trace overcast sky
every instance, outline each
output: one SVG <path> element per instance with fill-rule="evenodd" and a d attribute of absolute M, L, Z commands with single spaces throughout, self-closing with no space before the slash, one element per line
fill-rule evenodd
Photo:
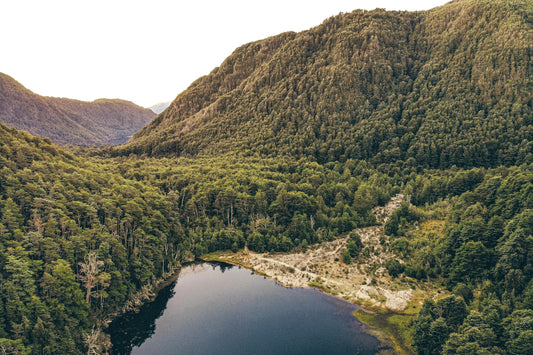
<path fill-rule="evenodd" d="M 27 88 L 40 95 L 72 98 L 89 101 L 99 98 L 119 98 L 129 100 L 146 107 L 160 102 L 171 101 L 197 78 L 208 73 L 217 66 L 240 45 L 286 31 L 300 31 L 319 25 L 324 19 L 342 12 L 380 7 L 392 10 L 424 10 L 444 4 L 447 0 L 319 0 L 272 0 L 268 1 L 238 0 L 90 0 L 0 0 L 0 71 L 11 76 Z"/>

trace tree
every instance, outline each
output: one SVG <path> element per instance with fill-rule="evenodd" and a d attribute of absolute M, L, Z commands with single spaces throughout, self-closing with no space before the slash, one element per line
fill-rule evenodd
<path fill-rule="evenodd" d="M 93 327 L 90 333 L 84 334 L 85 338 L 85 342 L 87 349 L 87 355 L 95 355 L 105 353 L 110 349 L 112 345 L 110 342 L 109 336 L 103 332 L 102 333 L 101 327 Z"/>
<path fill-rule="evenodd" d="M 350 253 L 348 249 L 344 249 L 341 255 L 342 261 L 346 264 L 350 264 L 352 259 Z"/>
<path fill-rule="evenodd" d="M 413 334 L 414 344 L 418 353 L 422 355 L 430 354 L 434 354 L 438 353 L 438 348 L 436 349 L 434 348 L 434 344 L 431 337 L 430 330 L 431 325 L 433 321 L 432 315 L 428 313 L 422 315 L 424 308 L 423 308 L 414 323 L 414 336 Z M 428 303 L 426 301 L 423 307 L 426 307 Z"/>
<path fill-rule="evenodd" d="M 506 346 L 510 354 L 529 354 L 533 349 L 533 310 L 529 309 L 522 310 L 516 310 L 508 317 L 503 320 L 503 324 L 505 332 Z"/>
<path fill-rule="evenodd" d="M 463 283 L 458 283 L 453 289 L 453 293 L 458 296 L 461 296 L 467 303 L 471 301 L 473 297 L 472 288 Z"/>
<path fill-rule="evenodd" d="M 506 343 L 508 353 L 512 355 L 531 354 L 533 353 L 533 330 L 529 329 L 521 332 L 517 337 L 510 340 Z"/>
<path fill-rule="evenodd" d="M 30 354 L 31 350 L 24 346 L 22 339 L 13 340 L 4 338 L 0 338 L 0 353 L 5 354 L 14 354 L 12 355 L 19 354 L 23 355 Z"/>
<path fill-rule="evenodd" d="M 104 288 L 109 286 L 110 275 L 106 273 L 101 270 L 104 265 L 104 262 L 100 260 L 97 260 L 97 256 L 96 252 L 92 251 L 85 257 L 84 262 L 79 262 L 80 270 L 80 275 L 78 276 L 82 282 L 84 287 L 86 290 L 86 298 L 85 300 L 87 304 L 91 305 L 91 297 L 95 297 L 100 296 L 97 290 L 93 289 L 100 287 Z"/>
<path fill-rule="evenodd" d="M 491 254 L 483 244 L 482 242 L 476 241 L 477 242 L 469 241 L 458 249 L 452 264 L 452 271 L 450 275 L 450 279 L 456 282 L 461 281 L 473 281 L 481 279 L 487 272 L 490 268 Z"/>
<path fill-rule="evenodd" d="M 445 319 L 447 324 L 451 329 L 456 330 L 458 326 L 462 324 L 468 313 L 464 300 L 460 297 L 455 296 L 451 296 L 442 299 L 437 302 L 435 311 L 437 315 L 441 316 Z"/>
<path fill-rule="evenodd" d="M 60 259 L 52 262 L 52 267 L 51 274 L 45 272 L 41 280 L 41 287 L 43 296 L 45 296 L 52 309 L 51 313 L 56 316 L 56 324 L 60 327 L 73 327 L 74 324 L 79 324 L 86 325 L 88 321 L 88 304 L 84 302 L 83 294 L 79 284 L 76 281 L 75 276 L 70 266 L 65 260 Z"/>
<path fill-rule="evenodd" d="M 396 259 L 391 259 L 393 260 L 388 260 L 385 265 L 386 268 L 389 274 L 394 278 L 396 277 L 404 271 L 404 266 Z"/>
<path fill-rule="evenodd" d="M 347 248 L 352 258 L 356 258 L 359 254 L 362 248 L 363 248 L 363 244 L 359 235 L 358 233 L 352 232 L 349 237 Z"/>
<path fill-rule="evenodd" d="M 455 296 L 451 296 L 440 300 L 436 303 L 426 300 L 417 318 L 414 322 L 414 340 L 415 346 L 420 354 L 439 354 L 450 333 L 456 331 L 467 315 L 467 310 L 463 299 Z"/>
<path fill-rule="evenodd" d="M 456 354 L 460 353 L 464 354 L 468 354 L 469 349 L 475 349 L 476 353 L 493 353 L 493 350 L 497 343 L 497 338 L 493 330 L 489 324 L 487 324 L 482 314 L 476 311 L 472 311 L 457 332 L 451 334 L 443 349 L 443 354 Z"/>
<path fill-rule="evenodd" d="M 1 216 L 0 222 L 6 229 L 5 233 L 9 236 L 13 236 L 18 230 L 18 234 L 22 234 L 20 231 L 24 220 L 21 214 L 19 206 L 14 202 L 12 198 L 8 198 L 5 202 L 5 204 L 0 214 Z"/>
<path fill-rule="evenodd" d="M 31 264 L 28 260 L 12 255 L 8 255 L 7 258 L 4 269 L 8 276 L 6 281 L 14 286 L 19 297 L 28 297 L 35 293 L 35 282 L 33 277 L 34 273 L 32 270 Z"/>

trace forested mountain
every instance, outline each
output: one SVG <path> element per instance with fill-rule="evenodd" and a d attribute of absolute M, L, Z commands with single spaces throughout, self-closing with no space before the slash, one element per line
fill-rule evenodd
<path fill-rule="evenodd" d="M 128 181 L 98 164 L 85 162 L 51 143 L 0 123 L 0 350 L 10 354 L 78 354 L 97 347 L 105 347 L 106 341 L 98 329 L 104 316 L 123 307 L 125 302 L 136 292 L 179 262 L 180 256 L 173 230 L 180 225 L 175 223 L 172 210 L 157 189 L 139 182 Z"/>
<path fill-rule="evenodd" d="M 530 161 L 532 148 L 533 97 L 531 56 L 533 52 L 532 10 L 530 1 L 461 0 L 424 12 L 355 11 L 330 18 L 315 28 L 299 33 L 286 33 L 242 46 L 208 75 L 197 80 L 172 103 L 170 108 L 137 134 L 132 141 L 120 150 L 124 153 L 144 153 L 154 156 L 190 156 L 231 151 L 312 158 L 319 162 L 364 159 L 375 164 L 404 164 L 435 168 L 509 165 Z"/>
<path fill-rule="evenodd" d="M 238 160 L 222 156 L 210 159 L 183 160 L 122 158 L 109 160 L 78 158 L 47 140 L 33 136 L 0 123 L 0 294 L 0 349 L 9 353 L 52 353 L 68 354 L 87 353 L 88 349 L 103 351 L 108 343 L 99 328 L 110 315 L 118 311 L 130 300 L 183 262 L 211 251 L 243 248 L 246 242 L 255 251 L 287 251 L 304 248 L 313 243 L 329 240 L 358 226 L 372 225 L 375 221 L 371 208 L 387 201 L 400 182 L 368 167 L 364 162 L 321 166 L 314 162 L 279 159 L 273 160 L 254 159 Z"/>
<path fill-rule="evenodd" d="M 286 33 L 238 48 L 221 66 L 192 84 L 169 107 L 125 145 L 114 148 L 69 151 L 43 139 L 0 123 L 0 352 L 18 354 L 62 354 L 105 353 L 109 345 L 101 325 L 185 261 L 212 251 L 247 248 L 254 252 L 297 252 L 377 223 L 372 210 L 400 192 L 409 198 L 386 223 L 381 248 L 399 259 L 381 266 L 391 279 L 400 278 L 440 289 L 435 299 L 430 294 L 418 316 L 409 325 L 413 341 L 405 347 L 421 354 L 523 354 L 533 352 L 533 183 L 531 66 L 533 2 L 529 0 L 506 1 L 462 0 L 425 12 L 356 11 L 330 18 L 318 27 L 299 33 Z M 95 140 L 100 128 L 81 126 L 82 111 L 90 116 L 119 103 L 104 101 L 93 103 L 40 97 L 26 90 L 9 77 L 0 74 L 0 112 L 25 119 L 26 125 L 43 120 L 60 124 L 80 140 Z M 360 245 L 347 250 L 352 263 L 363 262 L 374 249 L 359 253 Z M 110 142 L 100 137 L 94 144 Z"/>
<path fill-rule="evenodd" d="M 89 102 L 61 98 L 45 97 L 35 94 L 7 75 L 0 73 L 0 121 L 19 129 L 27 131 L 35 135 L 52 139 L 55 143 L 63 145 L 67 144 L 81 146 L 116 144 L 124 143 L 136 132 L 148 123 L 156 116 L 151 110 L 142 108 L 130 102 L 121 100 L 101 99 Z"/>

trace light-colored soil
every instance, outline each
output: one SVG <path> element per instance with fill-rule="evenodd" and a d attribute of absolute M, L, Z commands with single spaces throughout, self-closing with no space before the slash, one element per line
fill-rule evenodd
<path fill-rule="evenodd" d="M 349 237 L 342 237 L 335 240 L 310 247 L 305 253 L 279 253 L 275 254 L 263 253 L 255 253 L 247 251 L 231 254 L 221 254 L 218 259 L 246 266 L 264 275 L 287 287 L 316 287 L 336 296 L 358 304 L 383 307 L 393 311 L 403 311 L 414 296 L 413 283 L 405 279 L 398 279 L 392 280 L 384 267 L 386 261 L 395 258 L 394 254 L 381 245 L 380 240 L 383 236 L 388 241 L 384 231 L 384 225 L 394 210 L 398 208 L 405 199 L 404 195 L 399 194 L 392 198 L 390 202 L 384 207 L 377 207 L 373 210 L 379 224 L 375 226 L 356 229 L 362 240 L 364 247 L 368 247 L 370 251 L 370 256 L 365 258 L 362 254 L 349 265 L 342 263 L 341 253 L 346 247 Z"/>

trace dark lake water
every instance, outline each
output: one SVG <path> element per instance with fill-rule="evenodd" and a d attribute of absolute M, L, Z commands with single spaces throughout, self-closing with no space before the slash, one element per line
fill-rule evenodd
<path fill-rule="evenodd" d="M 202 263 L 188 266 L 182 270 L 177 281 L 162 290 L 154 302 L 145 305 L 139 313 L 126 314 L 113 322 L 109 329 L 115 354 L 276 354 L 376 354 L 379 344 L 375 338 L 363 332 L 364 327 L 352 314 L 357 307 L 313 289 L 287 289 L 264 277 L 256 275 L 245 269 L 225 264 Z"/>

